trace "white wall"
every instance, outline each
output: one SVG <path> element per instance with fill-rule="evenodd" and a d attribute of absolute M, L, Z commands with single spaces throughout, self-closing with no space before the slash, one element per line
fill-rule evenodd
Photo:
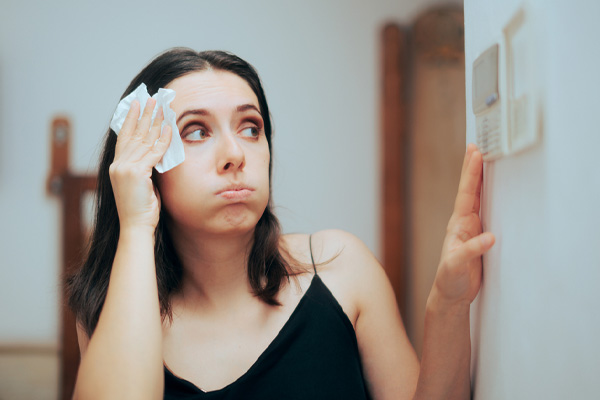
<path fill-rule="evenodd" d="M 502 29 L 520 5 L 525 3 L 534 38 L 533 51 L 538 55 L 533 66 L 542 89 L 543 111 L 543 138 L 539 145 L 526 152 L 485 165 L 483 220 L 485 228 L 497 236 L 497 244 L 484 259 L 484 281 L 482 290 L 472 311 L 474 399 L 596 399 L 600 390 L 600 292 L 598 288 L 600 281 L 600 165 L 598 161 L 599 133 L 596 119 L 600 108 L 598 66 L 600 62 L 599 29 L 600 3 L 596 1 L 538 0 L 466 0 L 465 5 L 467 123 L 467 142 L 475 141 L 475 123 L 471 102 L 471 66 L 476 57 L 493 43 L 501 40 Z"/>
<path fill-rule="evenodd" d="M 0 205 L 2 216 L 0 248 L 0 344 L 16 342 L 56 343 L 58 326 L 59 201 L 45 195 L 45 182 L 49 167 L 49 124 L 57 113 L 69 115 L 73 123 L 72 166 L 76 172 L 94 171 L 102 137 L 118 99 L 132 77 L 156 54 L 171 46 L 187 46 L 197 49 L 228 49 L 253 63 L 261 74 L 274 118 L 276 133 L 274 144 L 274 197 L 285 232 L 309 232 L 332 227 L 345 229 L 359 236 L 375 253 L 379 255 L 379 40 L 381 24 L 388 21 L 406 22 L 437 0 L 319 1 L 177 1 L 167 2 L 107 0 L 94 2 L 26 0 L 3 0 L 0 21 Z"/>

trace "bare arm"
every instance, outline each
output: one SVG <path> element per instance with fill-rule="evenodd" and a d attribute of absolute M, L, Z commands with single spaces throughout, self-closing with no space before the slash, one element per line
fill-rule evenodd
<path fill-rule="evenodd" d="M 74 399 L 113 399 L 117 398 L 138 399 L 163 398 L 162 331 L 154 257 L 154 230 L 158 221 L 159 204 L 150 178 L 153 168 L 165 152 L 170 140 L 170 131 L 166 130 L 157 143 L 162 117 L 161 111 L 150 129 L 150 119 L 155 100 L 149 100 L 142 118 L 138 124 L 139 104 L 134 102 L 118 138 L 115 159 L 111 166 L 110 175 L 119 214 L 120 234 L 117 250 L 113 264 L 106 299 L 96 328 L 91 338 L 78 328 L 82 357 L 74 394 Z"/>
<path fill-rule="evenodd" d="M 365 378 L 372 397 L 377 400 L 444 399 L 470 399 L 470 340 L 469 307 L 477 294 L 481 283 L 481 256 L 494 244 L 494 236 L 489 233 L 481 233 L 481 223 L 479 217 L 479 198 L 482 176 L 482 158 L 474 146 L 469 146 L 465 159 L 454 212 L 450 220 L 435 281 L 428 300 L 426 311 L 423 356 L 420 364 L 406 335 L 391 286 L 381 267 L 361 241 L 348 234 L 338 232 L 338 242 L 342 242 L 344 250 L 340 256 L 347 272 L 344 276 L 350 276 L 348 285 L 356 296 L 359 312 L 356 324 L 356 331 Z"/>
<path fill-rule="evenodd" d="M 74 398 L 91 399 L 138 398 L 143 399 L 162 398 L 162 341 L 161 324 L 153 256 L 153 233 L 130 231 L 121 233 L 117 252 L 113 266 L 107 296 L 96 328 L 82 357 L 76 385 Z"/>
<path fill-rule="evenodd" d="M 470 399 L 470 350 L 469 307 L 449 307 L 440 303 L 436 297 L 430 295 L 426 309 L 423 351 L 417 391 L 413 399 Z"/>
<path fill-rule="evenodd" d="M 446 237 L 443 245 L 441 259 L 433 286 L 428 299 L 426 311 L 423 354 L 415 399 L 470 399 L 470 328 L 469 313 L 470 305 L 477 295 L 481 286 L 482 269 L 481 256 L 493 246 L 495 238 L 491 233 L 483 233 L 479 216 L 483 166 L 482 157 L 474 145 L 469 145 L 465 157 L 455 207 L 447 229 Z"/>

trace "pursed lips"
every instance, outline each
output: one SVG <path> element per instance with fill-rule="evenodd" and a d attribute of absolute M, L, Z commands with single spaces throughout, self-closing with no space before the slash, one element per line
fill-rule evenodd
<path fill-rule="evenodd" d="M 255 190 L 245 185 L 231 185 L 217 192 L 216 195 L 217 195 L 228 200 L 243 200 L 249 197 L 252 193 Z"/>

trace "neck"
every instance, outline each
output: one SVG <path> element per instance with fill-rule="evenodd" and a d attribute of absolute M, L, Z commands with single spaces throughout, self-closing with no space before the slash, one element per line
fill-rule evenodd
<path fill-rule="evenodd" d="M 247 303 L 250 298 L 254 298 L 248 278 L 247 271 L 248 258 L 253 242 L 253 231 L 232 235 L 201 234 L 186 232 L 179 230 L 172 230 L 173 241 L 183 267 L 182 287 L 180 296 L 184 306 L 194 308 L 200 307 L 204 310 L 214 312 L 224 309 L 230 309 L 242 303 Z"/>

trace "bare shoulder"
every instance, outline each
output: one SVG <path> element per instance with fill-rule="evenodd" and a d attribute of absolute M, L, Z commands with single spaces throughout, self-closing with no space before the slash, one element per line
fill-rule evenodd
<path fill-rule="evenodd" d="M 324 230 L 311 235 L 312 252 L 317 268 L 317 273 L 336 299 L 354 327 L 366 381 L 373 398 L 383 398 L 388 394 L 397 394 L 396 398 L 407 398 L 412 397 L 419 373 L 419 362 L 406 333 L 397 305 L 395 294 L 383 268 L 365 244 L 356 236 L 341 230 Z M 309 235 L 290 235 L 286 238 L 304 260 L 310 260 Z"/>
<path fill-rule="evenodd" d="M 340 304 L 352 323 L 355 325 L 365 301 L 371 293 L 376 293 L 382 285 L 389 285 L 384 271 L 380 264 L 365 244 L 356 236 L 346 231 L 335 229 L 330 229 L 317 232 L 311 235 L 305 234 L 297 234 L 283 235 L 291 254 L 300 262 L 306 263 L 312 266 L 311 251 L 319 276 Z"/>
<path fill-rule="evenodd" d="M 380 268 L 379 263 L 364 243 L 356 236 L 346 231 L 335 229 L 317 231 L 311 235 L 295 233 L 282 235 L 282 245 L 300 263 L 312 265 L 313 259 L 319 273 L 347 273 L 352 270 L 353 274 L 372 268 Z"/>

